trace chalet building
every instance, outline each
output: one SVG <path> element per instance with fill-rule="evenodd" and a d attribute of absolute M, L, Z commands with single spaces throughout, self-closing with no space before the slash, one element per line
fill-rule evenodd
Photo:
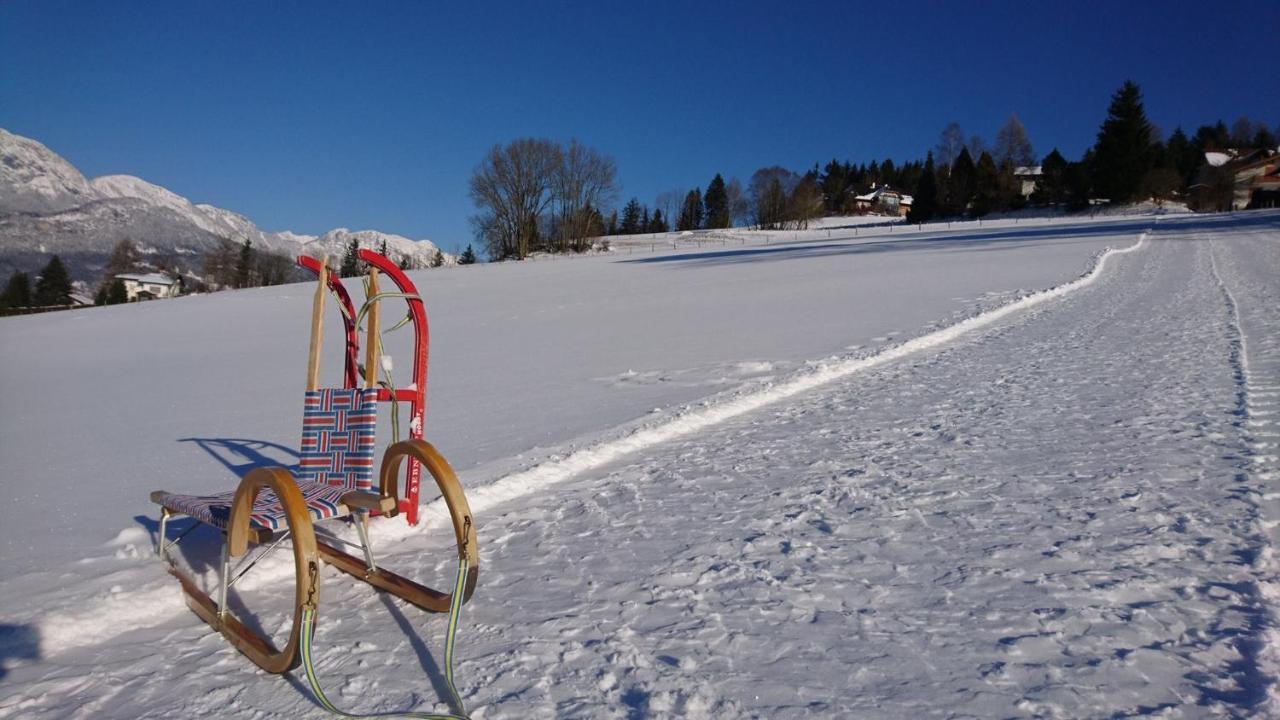
<path fill-rule="evenodd" d="M 162 273 L 150 273 L 146 274 L 119 274 L 115 278 L 123 283 L 130 302 L 135 301 L 176 297 L 180 292 L 182 287 L 181 280 L 170 277 Z"/>
<path fill-rule="evenodd" d="M 1028 198 L 1035 192 L 1037 185 L 1043 174 L 1042 166 L 1019 166 L 1014 168 L 1014 177 L 1019 186 L 1020 192 L 1023 198 Z"/>
<path fill-rule="evenodd" d="M 1273 153 L 1262 155 L 1255 153 L 1252 160 L 1234 167 L 1234 190 L 1232 200 L 1232 210 L 1271 207 L 1278 207 L 1277 198 L 1280 194 L 1280 154 Z"/>
<path fill-rule="evenodd" d="M 906 216 L 910 209 L 913 201 L 911 196 L 892 189 L 885 184 L 878 187 L 874 186 L 868 194 L 855 196 L 855 211 L 860 215 L 873 214 L 896 216 Z"/>
<path fill-rule="evenodd" d="M 1206 151 L 1205 164 L 1199 172 L 1196 183 L 1190 187 L 1190 208 L 1199 211 L 1222 211 L 1255 208 L 1280 207 L 1280 154 L 1271 149 L 1249 150 Z"/>

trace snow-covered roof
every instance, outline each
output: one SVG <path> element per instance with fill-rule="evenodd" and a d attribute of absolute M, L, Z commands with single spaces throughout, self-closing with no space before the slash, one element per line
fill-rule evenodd
<path fill-rule="evenodd" d="M 167 286 L 177 284 L 177 280 L 161 273 L 149 273 L 147 274 L 120 274 L 115 277 L 120 280 L 126 280 L 146 284 L 163 285 Z"/>
<path fill-rule="evenodd" d="M 869 193 L 855 196 L 855 200 L 870 202 L 874 202 L 882 195 L 886 193 L 892 193 L 902 198 L 908 198 L 910 197 L 894 190 L 889 185 L 882 185 L 878 187 L 873 187 Z"/>
<path fill-rule="evenodd" d="M 1043 174 L 1042 170 L 1042 166 L 1019 166 L 1014 169 L 1014 174 L 1020 176 L 1039 176 Z"/>
<path fill-rule="evenodd" d="M 1211 151 L 1207 151 L 1205 154 L 1205 159 L 1208 164 L 1214 167 L 1219 167 L 1230 161 L 1232 159 L 1232 155 L 1223 152 Z"/>

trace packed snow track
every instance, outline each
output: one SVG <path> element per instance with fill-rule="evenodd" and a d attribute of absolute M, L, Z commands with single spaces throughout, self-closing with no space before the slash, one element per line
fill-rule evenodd
<path fill-rule="evenodd" d="M 503 708 L 530 708 L 564 716 L 964 717 L 1265 716 L 1274 712 L 1275 648 L 1266 644 L 1276 621 L 1264 595 L 1274 591 L 1275 426 L 1280 246 L 1274 225 L 1235 228 L 1176 222 L 1159 228 L 1139 251 L 1120 258 L 1093 284 L 940 349 L 843 380 L 644 453 L 491 519 L 492 573 L 501 574 L 491 624 L 472 637 L 471 689 Z"/>

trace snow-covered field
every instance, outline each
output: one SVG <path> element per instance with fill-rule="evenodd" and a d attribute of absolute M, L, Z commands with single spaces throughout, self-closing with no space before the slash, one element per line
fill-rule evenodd
<path fill-rule="evenodd" d="M 421 273 L 433 336 L 427 435 L 460 469 L 479 523 L 481 586 L 464 612 L 457 675 L 474 717 L 989 717 L 1244 716 L 1277 713 L 1276 539 L 1280 499 L 1275 487 L 1280 424 L 1280 213 L 1203 217 L 1007 220 L 954 228 L 824 228 L 721 245 Z M 261 673 L 185 609 L 177 586 L 149 554 L 156 514 L 147 492 L 228 490 L 252 463 L 294 460 L 311 290 L 303 285 L 0 321 L 0 483 L 9 495 L 0 520 L 0 717 L 323 717 L 301 684 Z M 332 698 L 355 711 L 438 708 L 442 622 L 326 572 L 317 664 Z M 440 585 L 452 569 L 450 542 L 434 503 L 419 529 L 395 520 L 376 522 L 373 536 L 386 565 Z M 265 629 L 278 628 L 291 595 L 288 557 L 275 556 L 231 593 Z M 185 542 L 185 560 L 208 579 L 217 544 L 208 533 Z"/>

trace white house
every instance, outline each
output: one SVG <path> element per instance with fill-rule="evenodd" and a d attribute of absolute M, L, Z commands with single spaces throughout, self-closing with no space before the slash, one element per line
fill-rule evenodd
<path fill-rule="evenodd" d="M 181 288 L 180 280 L 168 276 L 162 273 L 150 273 L 146 274 L 121 274 L 116 276 L 124 285 L 129 301 L 145 300 L 174 297 L 178 295 Z"/>
<path fill-rule="evenodd" d="M 860 214 L 875 212 L 880 214 L 905 216 L 910 209 L 913 201 L 912 196 L 904 194 L 885 185 L 875 186 L 867 194 L 855 196 L 855 209 Z"/>
<path fill-rule="evenodd" d="M 1026 198 L 1035 192 L 1038 182 L 1043 174 L 1042 166 L 1019 166 L 1014 169 L 1014 175 L 1019 184 L 1019 188 L 1022 196 Z"/>

